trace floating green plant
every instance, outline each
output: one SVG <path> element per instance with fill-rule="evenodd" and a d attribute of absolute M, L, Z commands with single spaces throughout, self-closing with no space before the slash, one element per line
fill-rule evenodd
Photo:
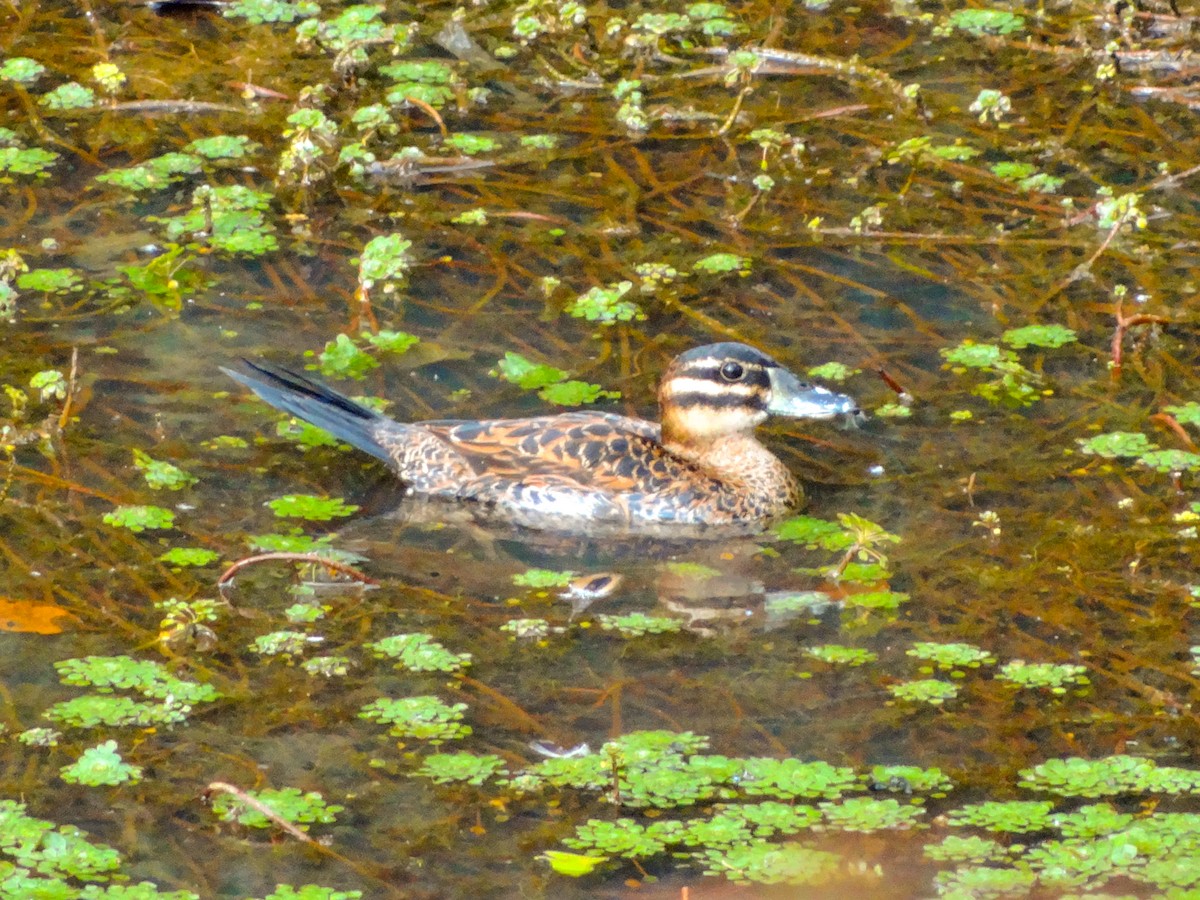
<path fill-rule="evenodd" d="M 964 862 L 977 863 L 1006 861 L 1011 858 L 1010 852 L 1005 846 L 994 840 L 974 835 L 964 836 L 951 834 L 944 837 L 939 843 L 925 845 L 924 854 L 929 859 L 946 862 Z"/>
<path fill-rule="evenodd" d="M 1000 680 L 1007 681 L 1020 687 L 1033 688 L 1046 688 L 1057 694 L 1065 694 L 1070 685 L 1082 686 L 1090 683 L 1086 675 L 1087 670 L 1085 666 L 1073 664 L 1029 663 L 1022 660 L 1015 660 L 1001 666 L 995 676 Z"/>
<path fill-rule="evenodd" d="M 141 767 L 125 763 L 117 749 L 117 741 L 109 740 L 97 746 L 85 750 L 76 762 L 63 767 L 60 771 L 62 779 L 69 783 L 90 786 L 115 786 L 126 783 L 135 783 L 141 779 L 142 771 Z"/>
<path fill-rule="evenodd" d="M 991 35 L 1009 35 L 1023 30 L 1025 22 L 1023 17 L 1007 10 L 986 8 L 970 8 L 956 10 L 949 15 L 946 21 L 949 26 L 976 36 Z"/>
<path fill-rule="evenodd" d="M 453 70 L 446 62 L 434 60 L 409 60 L 379 67 L 380 73 L 392 79 L 396 83 L 386 94 L 386 101 L 394 107 L 413 102 L 419 102 L 438 109 L 455 98 L 455 88 L 462 87 Z M 466 153 L 470 152 L 454 145 L 452 137 L 446 142 Z"/>
<path fill-rule="evenodd" d="M 976 804 L 970 804 L 951 811 L 946 816 L 951 826 L 972 826 L 1004 833 L 1029 833 L 1042 831 L 1051 828 L 1053 801 L 988 801 Z"/>
<path fill-rule="evenodd" d="M 160 560 L 172 566 L 185 567 L 196 567 L 208 565 L 219 560 L 220 555 L 214 551 L 204 548 L 186 547 L 176 547 L 170 549 L 159 556 Z"/>
<path fill-rule="evenodd" d="M 265 216 L 273 198 L 271 194 L 238 185 L 219 187 L 201 185 L 193 192 L 191 210 L 179 216 L 165 218 L 149 216 L 148 221 L 162 223 L 169 239 L 176 240 L 189 237 L 206 243 L 213 249 L 236 255 L 257 256 L 277 249 L 277 241 Z"/>
<path fill-rule="evenodd" d="M 336 821 L 336 815 L 344 810 L 344 806 L 328 803 L 318 791 L 304 792 L 297 788 L 290 788 L 249 790 L 244 793 L 267 808 L 279 818 L 307 832 L 310 824 L 330 824 Z M 264 829 L 279 827 L 277 822 L 240 798 L 230 793 L 219 793 L 213 798 L 212 810 L 222 821 L 235 822 L 246 827 Z"/>
<path fill-rule="evenodd" d="M 846 798 L 838 803 L 820 803 L 819 807 L 828 826 L 844 831 L 868 833 L 881 830 L 912 828 L 919 824 L 926 811 L 920 806 L 910 804 L 904 805 L 892 798 L 880 799 L 869 797 Z"/>
<path fill-rule="evenodd" d="M 907 655 L 932 663 L 938 669 L 978 668 L 983 665 L 993 665 L 996 661 L 995 656 L 988 651 L 967 643 L 950 643 L 916 642 L 906 651 Z"/>
<path fill-rule="evenodd" d="M 90 109 L 96 106 L 97 98 L 94 91 L 90 88 L 73 81 L 58 86 L 40 97 L 38 103 L 49 111 L 66 112 Z"/>
<path fill-rule="evenodd" d="M 442 784 L 451 783 L 464 783 L 478 786 L 494 776 L 508 774 L 503 759 L 493 754 L 479 755 L 464 751 L 457 753 L 447 753 L 433 754 L 424 758 L 421 766 L 414 774 Z"/>
<path fill-rule="evenodd" d="M 1119 458 L 1135 458 L 1155 449 L 1157 445 L 1153 444 L 1144 434 L 1131 432 L 1109 432 L 1078 441 L 1084 453 L 1110 459 Z"/>
<path fill-rule="evenodd" d="M 953 348 L 945 348 L 939 351 L 946 361 L 946 368 L 957 374 L 964 374 L 970 370 L 991 376 L 991 380 L 976 384 L 971 392 L 992 403 L 1013 407 L 1021 407 L 1031 405 L 1047 393 L 1041 375 L 1025 367 L 1013 351 L 1004 349 L 997 345 L 977 343 L 968 339 Z"/>
<path fill-rule="evenodd" d="M 728 848 L 712 848 L 695 855 L 705 874 L 725 877 L 737 884 L 752 884 L 820 885 L 834 877 L 841 865 L 841 858 L 836 854 L 795 843 L 778 844 L 751 844 Z"/>
<path fill-rule="evenodd" d="M 0 833 L 5 837 L 0 843 L 0 851 L 6 858 L 1 884 L 28 889 L 28 893 L 10 895 L 15 896 L 66 898 L 79 895 L 63 879 L 78 879 L 82 881 L 106 881 L 120 868 L 120 857 L 116 849 L 91 841 L 87 833 L 72 825 L 55 826 L 53 823 L 28 816 L 26 805 L 12 800 L 0 800 Z"/>
<path fill-rule="evenodd" d="M 256 637 L 250 647 L 252 651 L 266 657 L 280 656 L 285 657 L 293 657 L 303 655 L 313 643 L 320 642 L 321 638 L 312 636 L 304 632 L 289 630 L 280 630 Z"/>
<path fill-rule="evenodd" d="M 328 521 L 334 518 L 350 516 L 359 508 L 355 505 L 347 504 L 340 498 L 319 497 L 314 495 L 291 494 L 282 496 L 270 501 L 266 504 L 277 517 L 298 518 L 310 521 Z"/>
<path fill-rule="evenodd" d="M 135 533 L 158 529 L 175 528 L 175 513 L 160 506 L 119 506 L 111 512 L 104 514 L 104 524 L 109 524 L 115 528 L 127 528 Z"/>
<path fill-rule="evenodd" d="M 573 571 L 557 571 L 535 568 L 527 570 L 523 573 L 513 575 L 512 580 L 515 585 L 520 587 L 541 588 L 560 588 L 568 586 L 577 573 Z"/>
<path fill-rule="evenodd" d="M 46 727 L 34 727 L 17 734 L 17 740 L 25 746 L 38 747 L 56 747 L 63 734 L 58 730 Z"/>
<path fill-rule="evenodd" d="M 552 366 L 534 363 L 519 354 L 508 351 L 492 373 L 526 390 L 538 390 L 538 396 L 550 403 L 568 406 L 590 404 L 602 399 L 620 399 L 620 392 L 603 390 L 600 386 L 576 380 L 566 380 L 569 373 Z"/>
<path fill-rule="evenodd" d="M 301 668 L 310 675 L 326 678 L 340 677 L 348 674 L 352 664 L 348 657 L 340 656 L 318 656 L 304 660 L 301 664 Z"/>
<path fill-rule="evenodd" d="M 34 84 L 46 71 L 45 67 L 33 59 L 18 56 L 6 58 L 0 66 L 0 80 L 14 82 L 28 86 Z"/>
<path fill-rule="evenodd" d="M 59 158 L 59 154 L 37 147 L 29 147 L 11 146 L 0 146 L 0 183 L 10 181 L 4 175 L 26 175 L 40 177 L 48 177 L 48 170 Z"/>
<path fill-rule="evenodd" d="M 679 632 L 684 625 L 680 620 L 668 617 L 649 616 L 639 611 L 620 615 L 600 614 L 597 619 L 602 629 L 608 631 L 615 631 L 625 638 L 641 637 L 650 634 L 662 634 Z"/>
<path fill-rule="evenodd" d="M 148 486 L 155 490 L 180 490 L 196 483 L 197 479 L 190 474 L 170 463 L 154 459 L 142 451 L 133 449 L 134 464 L 142 473 Z"/>
<path fill-rule="evenodd" d="M 363 718 L 380 722 L 389 726 L 389 733 L 393 736 L 426 740 L 435 745 L 451 740 L 465 737 L 472 733 L 471 727 L 462 723 L 463 713 L 468 707 L 465 703 L 449 705 L 435 696 L 417 696 L 401 698 L 380 698 L 364 706 L 358 715 Z"/>
<path fill-rule="evenodd" d="M 631 281 L 623 281 L 604 287 L 594 287 L 577 297 L 565 308 L 570 315 L 605 325 L 611 325 L 618 322 L 639 321 L 646 319 L 646 313 L 636 303 L 622 298 L 634 287 Z"/>
<path fill-rule="evenodd" d="M 736 273 L 743 276 L 748 275 L 751 269 L 751 259 L 731 253 L 715 253 L 696 261 L 692 266 L 695 271 L 710 275 L 715 275 Z"/>
<path fill-rule="evenodd" d="M 1075 757 L 1051 760 L 1020 772 L 1020 787 L 1068 796 L 1090 798 L 1140 793 L 1200 794 L 1200 771 L 1157 765 L 1154 761 L 1138 757 L 1119 755 L 1093 760 Z"/>
<path fill-rule="evenodd" d="M 131 167 L 112 169 L 95 177 L 97 183 L 114 186 L 135 193 L 154 190 L 160 190 L 189 176 L 203 172 L 203 164 L 200 157 L 192 153 L 171 152 L 147 160 Z"/>
<path fill-rule="evenodd" d="M 500 626 L 500 630 L 511 634 L 514 638 L 522 640 L 540 640 L 548 636 L 550 629 L 550 624 L 547 620 L 540 618 L 520 618 L 511 620 Z"/>
<path fill-rule="evenodd" d="M 365 644 L 366 648 L 378 657 L 396 659 L 396 668 L 417 672 L 458 672 L 471 664 L 471 653 L 454 653 L 433 639 L 431 635 L 420 633 L 409 633 L 391 636 Z"/>
<path fill-rule="evenodd" d="M 921 679 L 888 685 L 888 690 L 897 700 L 934 705 L 940 705 L 956 697 L 960 690 L 960 685 L 938 679 Z"/>
<path fill-rule="evenodd" d="M 876 661 L 878 657 L 877 653 L 861 648 L 848 647 L 839 645 L 825 645 L 804 649 L 806 655 L 832 665 L 839 665 L 851 667 L 858 667 Z"/>

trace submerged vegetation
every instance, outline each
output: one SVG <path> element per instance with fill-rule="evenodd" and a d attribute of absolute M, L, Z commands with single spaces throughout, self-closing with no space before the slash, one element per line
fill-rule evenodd
<path fill-rule="evenodd" d="M 1197 239 L 1194 14 L 1178 4 L 883 2 L 585 4 L 514 0 L 465 7 L 238 0 L 214 10 L 148 5 L 8 4 L 0 14 L 0 546 L 4 716 L 0 723 L 0 895 L 33 898 L 349 898 L 383 896 L 609 896 L 657 882 L 667 896 L 711 879 L 811 895 L 985 897 L 1084 894 L 1190 896 L 1200 889 L 1200 775 L 1191 701 L 1200 680 L 1196 541 L 1200 539 Z M 773 432 L 767 440 L 810 484 L 810 508 L 753 535 L 710 535 L 702 542 L 541 539 L 415 508 L 357 450 L 246 398 L 217 369 L 258 354 L 348 385 L 356 401 L 402 419 L 518 415 L 580 407 L 648 415 L 660 366 L 686 345 L 741 339 L 857 396 L 873 417 L 862 431 Z"/>

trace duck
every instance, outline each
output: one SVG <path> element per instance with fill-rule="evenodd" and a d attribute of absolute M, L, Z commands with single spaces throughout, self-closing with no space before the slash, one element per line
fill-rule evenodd
<path fill-rule="evenodd" d="M 582 525 L 716 526 L 755 523 L 775 518 L 801 505 L 804 495 L 800 483 L 781 460 L 757 439 L 755 429 L 771 415 L 807 420 L 862 417 L 858 404 L 850 397 L 795 375 L 766 353 L 737 341 L 699 346 L 677 355 L 664 370 L 658 389 L 660 423 L 601 411 L 580 411 L 526 418 L 401 422 L 377 412 L 300 373 L 267 362 L 242 360 L 243 368 L 222 370 L 271 406 L 329 432 L 338 439 L 388 464 L 407 494 L 484 505 L 494 514 L 543 528 L 577 528 Z"/>

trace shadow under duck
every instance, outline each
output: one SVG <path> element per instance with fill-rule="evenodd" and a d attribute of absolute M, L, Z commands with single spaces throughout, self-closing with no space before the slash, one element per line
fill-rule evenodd
<path fill-rule="evenodd" d="M 531 418 L 484 420 L 442 420 L 402 423 L 369 409 L 307 377 L 274 365 L 244 361 L 248 371 L 223 370 L 272 406 L 319 427 L 388 464 L 410 494 L 485 504 L 491 513 L 523 525 L 548 529 L 578 530 L 592 523 L 606 527 L 744 525 L 779 515 L 803 501 L 802 487 L 785 465 L 755 438 L 754 429 L 770 415 L 817 420 L 860 414 L 854 399 L 801 379 L 758 350 L 741 343 L 725 342 L 694 348 L 676 357 L 664 372 L 658 394 L 662 424 L 605 412 L 585 411 Z"/>

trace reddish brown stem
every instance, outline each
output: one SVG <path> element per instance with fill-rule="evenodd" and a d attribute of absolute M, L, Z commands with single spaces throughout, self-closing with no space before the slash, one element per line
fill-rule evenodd
<path fill-rule="evenodd" d="M 283 560 L 319 564 L 336 573 L 345 575 L 363 584 L 376 586 L 380 583 L 349 565 L 314 554 L 283 552 L 271 552 L 241 559 L 233 563 L 220 577 L 217 582 L 218 587 L 223 587 L 230 582 L 237 572 L 253 564 L 270 560 Z"/>

